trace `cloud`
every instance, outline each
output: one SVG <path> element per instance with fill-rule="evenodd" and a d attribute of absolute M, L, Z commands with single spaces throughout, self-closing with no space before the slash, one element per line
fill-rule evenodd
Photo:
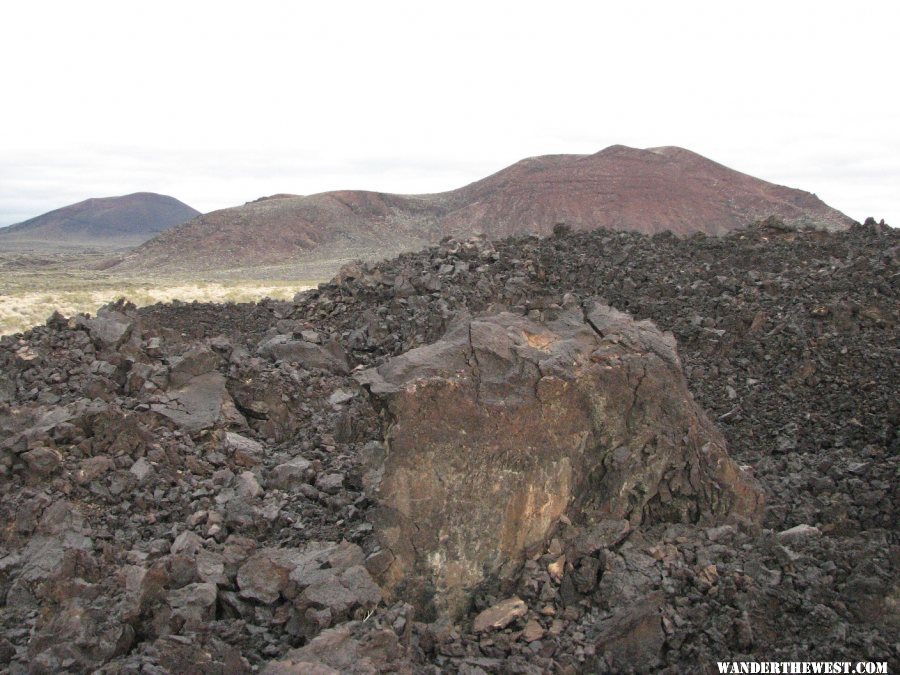
<path fill-rule="evenodd" d="M 900 17 L 894 3 L 786 3 L 763 0 L 751 6 L 706 2 L 598 3 L 564 2 L 551 9 L 539 2 L 427 4 L 409 2 L 289 3 L 261 0 L 252 6 L 231 0 L 178 3 L 168 0 L 145 6 L 99 0 L 89 3 L 11 3 L 3 8 L 4 25 L 15 26 L 0 42 L 0 60 L 17 65 L 4 73 L 5 104 L 0 110 L 0 224 L 89 197 L 148 190 L 170 194 L 204 211 L 236 204 L 264 194 L 358 188 L 409 193 L 452 189 L 525 157 L 549 153 L 592 153 L 616 142 L 639 147 L 682 145 L 743 172 L 818 193 L 839 208 L 862 210 L 865 202 L 894 222 L 900 221 L 897 165 L 900 147 L 900 91 L 888 84 L 895 79 L 892 29 Z"/>

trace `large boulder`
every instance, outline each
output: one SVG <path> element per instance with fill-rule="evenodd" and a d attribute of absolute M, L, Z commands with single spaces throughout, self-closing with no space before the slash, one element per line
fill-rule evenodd
<path fill-rule="evenodd" d="M 665 521 L 711 524 L 729 521 L 759 521 L 763 505 L 760 487 L 727 456 L 724 438 L 689 395 L 673 339 L 648 321 L 639 321 L 595 301 L 580 307 L 573 302 L 542 323 L 511 312 L 465 320 L 452 327 L 441 341 L 409 352 L 356 376 L 385 418 L 386 451 L 382 466 L 372 467 L 379 505 L 373 518 L 384 552 L 378 555 L 378 578 L 387 592 L 411 600 L 426 610 L 457 617 L 466 610 L 472 589 L 488 579 L 513 580 L 525 558 L 544 546 L 563 515 L 577 526 L 615 519 L 635 525 Z"/>

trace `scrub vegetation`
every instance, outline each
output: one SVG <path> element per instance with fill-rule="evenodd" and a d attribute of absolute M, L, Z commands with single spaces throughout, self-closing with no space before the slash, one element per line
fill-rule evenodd
<path fill-rule="evenodd" d="M 81 312 L 94 313 L 103 305 L 123 297 L 139 306 L 175 301 L 236 302 L 256 301 L 263 298 L 290 299 L 297 292 L 315 285 L 320 280 L 297 278 L 298 270 L 290 268 L 263 268 L 251 271 L 237 270 L 229 273 L 193 278 L 189 275 L 154 276 L 113 274 L 103 269 L 109 254 L 105 252 L 60 251 L 54 253 L 18 251 L 0 253 L 0 335 L 17 333 L 44 322 L 55 310 L 68 317 Z"/>

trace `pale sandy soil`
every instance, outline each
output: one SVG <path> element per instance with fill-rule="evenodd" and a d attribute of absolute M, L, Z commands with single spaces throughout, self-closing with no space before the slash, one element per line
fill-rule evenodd
<path fill-rule="evenodd" d="M 149 285 L 112 289 L 54 291 L 50 289 L 33 292 L 19 292 L 9 295 L 0 295 L 0 335 L 20 332 L 43 322 L 56 310 L 66 316 L 84 312 L 93 314 L 103 305 L 123 297 L 140 306 L 175 300 L 185 301 L 226 302 L 246 302 L 255 301 L 268 297 L 275 299 L 291 299 L 296 292 L 312 287 L 285 282 L 281 283 L 242 281 L 227 283 L 187 283 L 179 285 Z"/>
<path fill-rule="evenodd" d="M 102 264 L 109 254 L 102 251 L 0 251 L 0 335 L 16 333 L 42 323 L 56 310 L 68 317 L 84 311 L 93 314 L 102 306 L 123 297 L 139 306 L 171 301 L 240 302 L 256 301 L 268 297 L 275 299 L 291 299 L 295 293 L 313 287 L 330 276 L 304 267 L 281 267 L 235 270 L 214 274 L 206 273 L 203 278 L 194 278 L 189 272 L 176 277 L 130 276 L 105 271 Z"/>

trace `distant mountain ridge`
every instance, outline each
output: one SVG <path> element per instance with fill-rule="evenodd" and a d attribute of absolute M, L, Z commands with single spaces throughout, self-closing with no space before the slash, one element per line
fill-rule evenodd
<path fill-rule="evenodd" d="M 179 225 L 200 215 L 199 211 L 170 196 L 146 192 L 139 192 L 128 195 L 102 198 L 93 198 L 55 210 L 17 224 L 0 229 L 0 242 L 23 242 L 109 246 L 134 246 L 154 237 L 168 228 Z"/>
<path fill-rule="evenodd" d="M 531 233 L 547 236 L 560 221 L 579 231 L 602 227 L 654 233 L 659 232 L 722 234 L 773 215 L 792 225 L 844 229 L 854 221 L 807 192 L 770 183 L 731 169 L 683 148 L 665 147 L 642 150 L 615 145 L 592 155 L 550 155 L 526 159 L 460 189 L 435 194 L 405 195 L 359 191 L 336 191 L 306 196 L 280 195 L 209 213 L 167 231 L 128 254 L 118 266 L 122 269 L 225 269 L 331 257 L 375 258 L 415 249 L 448 235 L 461 236 L 482 233 L 492 238 Z"/>

